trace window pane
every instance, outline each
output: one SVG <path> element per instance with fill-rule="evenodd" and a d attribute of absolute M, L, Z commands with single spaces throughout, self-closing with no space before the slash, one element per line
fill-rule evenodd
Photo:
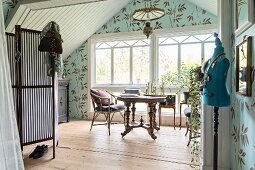
<path fill-rule="evenodd" d="M 134 46 L 136 46 L 149 45 L 150 43 L 150 39 L 142 39 L 144 40 L 140 40 L 135 43 Z"/>
<path fill-rule="evenodd" d="M 191 36 L 182 43 L 190 43 L 195 42 L 199 42 L 201 41 L 193 36 Z"/>
<path fill-rule="evenodd" d="M 212 34 L 206 34 L 202 35 L 195 35 L 195 37 L 201 40 L 202 41 L 203 41 L 210 37 Z"/>
<path fill-rule="evenodd" d="M 200 43 L 198 44 L 189 44 L 181 45 L 181 63 L 186 65 L 190 65 L 195 64 L 201 65 L 201 45 Z"/>
<path fill-rule="evenodd" d="M 182 42 L 190 36 L 179 36 L 177 37 L 172 37 L 172 38 L 180 43 Z"/>
<path fill-rule="evenodd" d="M 215 46 L 215 43 L 205 43 L 204 46 L 204 53 L 205 51 L 204 56 L 204 61 L 208 60 L 213 54 Z"/>
<path fill-rule="evenodd" d="M 100 49 L 96 50 L 96 83 L 99 84 L 110 84 L 111 82 L 111 50 L 109 49 Z"/>
<path fill-rule="evenodd" d="M 146 84 L 149 80 L 149 47 L 134 47 L 133 50 L 133 84 Z"/>
<path fill-rule="evenodd" d="M 159 43 L 162 44 L 167 44 L 165 45 L 170 44 L 175 44 L 179 43 L 175 40 L 171 38 L 169 38 L 163 41 Z"/>
<path fill-rule="evenodd" d="M 175 73 L 177 72 L 178 64 L 177 66 L 178 60 L 178 46 L 176 45 L 169 45 L 167 46 L 159 46 L 159 70 L 159 79 L 161 79 L 161 76 L 167 73 L 168 72 Z"/>
<path fill-rule="evenodd" d="M 114 51 L 114 61 L 113 65 L 114 69 L 114 84 L 126 84 L 130 83 L 130 48 L 115 48 Z"/>

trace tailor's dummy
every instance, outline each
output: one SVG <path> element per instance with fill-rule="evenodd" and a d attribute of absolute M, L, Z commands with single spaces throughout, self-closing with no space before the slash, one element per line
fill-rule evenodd
<path fill-rule="evenodd" d="M 229 60 L 225 57 L 224 49 L 221 42 L 216 33 L 213 35 L 216 37 L 215 42 L 216 48 L 215 46 L 214 52 L 210 59 L 206 62 L 202 68 L 202 70 L 204 74 L 204 78 L 203 99 L 203 104 L 204 104 L 217 107 L 222 107 L 229 106 L 230 104 L 230 97 L 226 82 L 227 78 L 227 76 L 230 64 Z"/>

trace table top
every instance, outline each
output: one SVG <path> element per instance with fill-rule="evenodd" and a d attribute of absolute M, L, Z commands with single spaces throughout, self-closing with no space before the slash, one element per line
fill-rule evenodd
<path fill-rule="evenodd" d="M 154 95 L 147 96 L 143 95 L 143 96 L 118 96 L 117 99 L 121 101 L 128 102 L 137 102 L 152 103 L 161 102 L 165 100 L 165 95 L 164 97 L 162 96 L 156 96 L 158 95 L 152 96 Z"/>

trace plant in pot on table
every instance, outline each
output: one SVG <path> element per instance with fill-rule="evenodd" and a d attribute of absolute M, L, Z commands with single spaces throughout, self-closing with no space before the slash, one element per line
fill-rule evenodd
<path fill-rule="evenodd" d="M 175 95 L 167 95 L 166 98 L 166 105 L 175 105 L 175 97 L 176 99 Z"/>

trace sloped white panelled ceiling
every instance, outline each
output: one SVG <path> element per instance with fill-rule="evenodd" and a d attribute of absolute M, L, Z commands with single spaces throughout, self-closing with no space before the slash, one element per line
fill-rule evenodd
<path fill-rule="evenodd" d="M 14 32 L 15 25 L 21 25 L 22 28 L 26 28 L 36 30 L 42 30 L 45 25 L 51 21 L 54 21 L 59 24 L 63 41 L 63 58 L 65 58 L 81 45 L 81 44 L 98 30 L 104 24 L 131 1 L 131 0 L 76 0 L 37 0 L 37 2 L 29 3 L 33 0 L 27 0 L 19 2 L 13 11 L 16 12 L 7 20 L 6 27 L 6 32 Z M 38 9 L 41 7 L 42 9 Z"/>
<path fill-rule="evenodd" d="M 21 25 L 22 28 L 26 28 L 36 30 L 42 30 L 45 25 L 51 21 L 55 21 L 59 24 L 63 41 L 63 58 L 65 58 L 70 54 L 76 49 L 80 47 L 81 44 L 98 30 L 104 24 L 132 0 L 20 0 L 13 11 L 13 13 L 8 19 L 6 23 L 6 28 L 7 32 L 14 32 L 15 25 Z M 210 12 L 215 15 L 217 15 L 217 0 L 187 0 L 192 3 Z"/>

